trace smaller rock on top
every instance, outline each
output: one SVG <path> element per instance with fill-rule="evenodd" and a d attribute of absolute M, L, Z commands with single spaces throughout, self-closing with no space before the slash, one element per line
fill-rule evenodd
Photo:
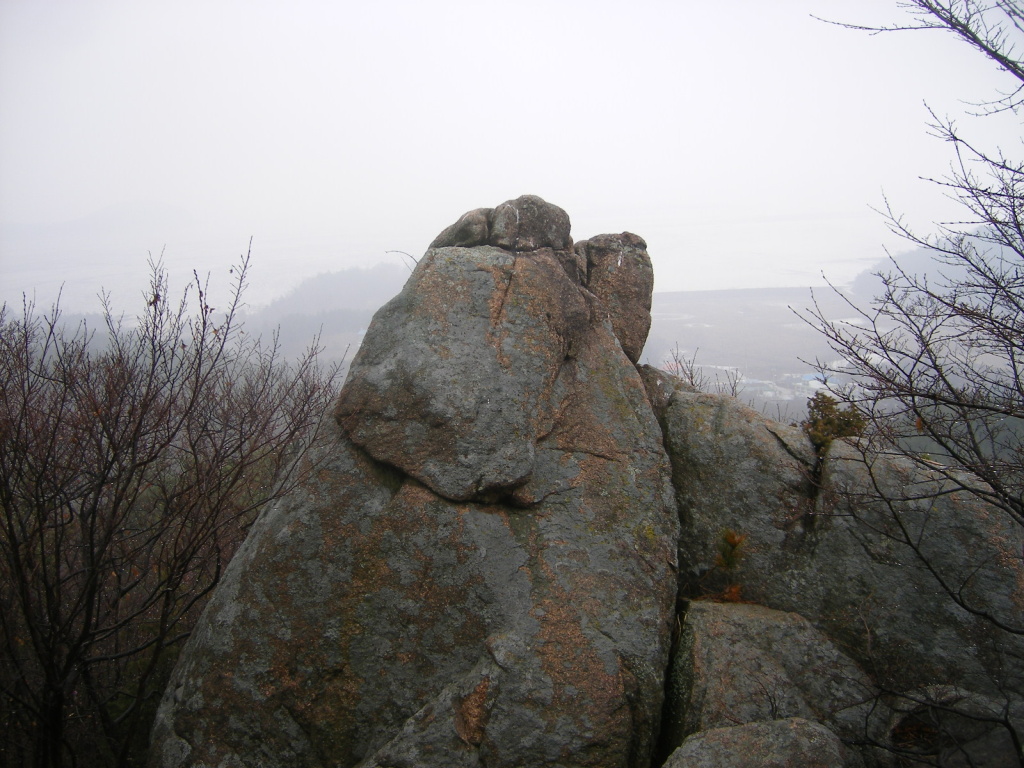
<path fill-rule="evenodd" d="M 651 325 L 650 313 L 654 283 L 652 266 L 643 238 L 629 232 L 601 235 L 574 244 L 570 235 L 570 220 L 565 210 L 534 195 L 524 195 L 493 208 L 478 208 L 465 213 L 453 224 L 442 231 L 430 245 L 430 250 L 449 247 L 472 248 L 491 245 L 513 253 L 535 252 L 546 248 L 552 251 L 572 281 L 596 299 L 600 313 L 609 320 L 624 352 L 633 363 L 638 363 Z"/>
<path fill-rule="evenodd" d="M 653 268 L 643 238 L 625 231 L 620 234 L 605 234 L 574 244 L 577 263 L 584 272 L 587 287 L 601 302 L 624 351 L 632 362 L 638 362 L 651 326 L 651 311 L 654 282 Z"/>
<path fill-rule="evenodd" d="M 430 245 L 431 248 L 491 245 L 515 252 L 532 251 L 547 247 L 556 250 L 566 250 L 572 247 L 569 216 L 563 209 L 547 202 L 535 195 L 525 195 L 515 199 L 507 201 L 494 208 L 479 208 L 468 212 L 440 233 Z"/>

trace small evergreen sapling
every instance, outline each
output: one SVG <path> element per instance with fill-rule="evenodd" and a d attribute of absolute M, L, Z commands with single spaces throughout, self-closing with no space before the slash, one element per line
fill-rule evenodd
<path fill-rule="evenodd" d="M 824 392 L 818 392 L 808 401 L 808 417 L 800 424 L 819 454 L 836 438 L 851 437 L 860 437 L 864 432 L 868 422 L 852 403 L 845 408 L 840 408 L 837 400 Z"/>

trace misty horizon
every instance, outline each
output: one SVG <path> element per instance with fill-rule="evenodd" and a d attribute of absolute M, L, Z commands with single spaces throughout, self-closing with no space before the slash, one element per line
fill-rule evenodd
<path fill-rule="evenodd" d="M 466 211 L 533 193 L 569 212 L 574 240 L 630 230 L 647 240 L 660 291 L 822 284 L 821 273 L 841 285 L 902 243 L 876 211 L 887 201 L 917 229 L 927 234 L 954 209 L 941 190 L 923 178 L 941 178 L 949 166 L 948 146 L 927 136 L 928 107 L 967 121 L 964 104 L 986 99 L 1005 85 L 994 66 L 942 34 L 867 35 L 820 21 L 812 16 L 871 25 L 892 24 L 905 15 L 893 0 L 798 0 L 696 7 L 646 0 L 628 5 L 523 2 L 514 9 L 457 0 L 330 5 L 303 0 L 285 6 L 220 0 L 159 5 L 110 0 L 0 4 L 0 298 L 17 303 L 23 294 L 49 304 L 62 286 L 67 309 L 90 308 L 102 287 L 126 308 L 145 288 L 148 258 L 160 256 L 180 288 L 196 270 L 218 291 L 253 238 L 250 304 L 262 306 L 316 274 L 422 254 L 435 235 Z M 1014 119 L 988 118 L 977 134 L 996 146 L 1019 140 Z"/>

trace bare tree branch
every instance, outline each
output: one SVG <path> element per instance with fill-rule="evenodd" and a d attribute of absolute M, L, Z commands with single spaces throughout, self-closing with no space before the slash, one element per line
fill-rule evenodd
<path fill-rule="evenodd" d="M 91 764 L 130 765 L 142 755 L 155 703 L 179 648 L 257 512 L 316 469 L 304 458 L 333 397 L 339 366 L 322 369 L 316 343 L 295 364 L 281 359 L 276 337 L 267 342 L 246 335 L 237 320 L 250 264 L 247 254 L 236 268 L 231 302 L 220 314 L 208 302 L 208 285 L 197 276 L 178 302 L 172 302 L 166 271 L 155 261 L 143 311 L 134 325 L 115 315 L 104 299 L 104 345 L 86 326 L 66 327 L 58 305 L 42 316 L 26 301 L 19 317 L 0 307 L 0 584 L 0 754 L 12 764 L 47 766 L 72 764 L 86 756 Z"/>

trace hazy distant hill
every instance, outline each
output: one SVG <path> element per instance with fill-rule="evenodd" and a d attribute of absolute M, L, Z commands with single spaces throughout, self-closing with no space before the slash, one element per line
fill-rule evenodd
<path fill-rule="evenodd" d="M 742 398 L 764 408 L 779 400 L 791 404 L 789 415 L 799 417 L 799 410 L 814 387 L 812 360 L 833 358 L 824 338 L 792 311 L 804 312 L 812 305 L 811 288 L 781 288 L 654 293 L 652 326 L 641 362 L 663 367 L 671 363 L 674 352 L 688 359 L 695 357 L 713 387 L 716 376 L 725 377 L 723 369 L 735 370 L 742 378 Z M 392 263 L 321 274 L 302 282 L 296 288 L 262 308 L 248 311 L 242 316 L 247 332 L 267 336 L 277 331 L 283 353 L 292 359 L 300 355 L 319 333 L 326 360 L 351 359 L 374 313 L 401 290 L 411 271 L 404 265 Z M 839 295 L 829 289 L 817 289 L 814 294 L 824 314 L 833 320 L 853 316 L 853 311 Z M 90 316 L 89 327 L 103 330 L 100 317 Z M 65 320 L 76 324 L 84 317 L 66 314 Z M 864 307 L 868 300 L 858 296 L 857 302 Z"/>
<path fill-rule="evenodd" d="M 410 271 L 400 264 L 382 263 L 368 268 L 354 268 L 320 275 L 307 279 L 286 295 L 245 317 L 246 327 L 252 332 L 266 335 L 279 328 L 281 346 L 287 355 L 294 356 L 301 353 L 319 332 L 327 359 L 340 359 L 357 348 L 374 312 L 400 291 Z"/>
<path fill-rule="evenodd" d="M 812 361 L 832 360 L 835 356 L 822 336 L 805 319 L 815 302 L 829 320 L 854 319 L 856 313 L 844 296 L 863 309 L 869 307 L 872 296 L 881 290 L 881 281 L 871 273 L 893 269 L 891 263 L 881 260 L 840 293 L 827 288 L 777 288 L 654 293 L 652 326 L 641 362 L 663 367 L 671 365 L 674 352 L 688 359 L 694 357 L 710 386 L 738 374 L 741 379 L 741 398 L 774 415 L 799 420 L 804 403 L 818 385 Z M 327 273 L 305 281 L 288 294 L 251 315 L 245 320 L 251 331 L 267 333 L 279 326 L 283 348 L 288 355 L 299 354 L 321 328 L 327 357 L 335 360 L 354 353 L 374 312 L 402 289 L 410 269 L 394 263 Z M 919 250 L 898 256 L 907 273 L 937 275 L 938 268 L 928 252 Z"/>
<path fill-rule="evenodd" d="M 744 397 L 760 404 L 777 400 L 795 400 L 798 409 L 810 391 L 808 381 L 814 369 L 806 361 L 832 356 L 821 336 L 789 308 L 803 311 L 813 303 L 810 288 L 757 289 L 655 293 L 653 300 L 653 323 L 642 361 L 659 367 L 669 362 L 676 347 L 685 358 L 695 355 L 697 363 L 706 367 L 709 379 L 714 380 L 716 367 L 738 369 L 744 380 Z M 291 355 L 300 353 L 321 328 L 327 357 L 335 359 L 354 352 L 374 312 L 400 290 L 410 272 L 397 264 L 383 264 L 367 269 L 352 269 L 317 276 L 300 284 L 295 290 L 245 319 L 251 331 L 266 333 L 280 326 L 284 350 Z M 836 320 L 853 314 L 844 301 L 831 290 L 816 290 L 814 294 L 826 316 Z"/>
<path fill-rule="evenodd" d="M 811 288 L 779 288 L 655 293 L 653 300 L 653 323 L 641 362 L 664 367 L 676 353 L 696 360 L 711 381 L 725 369 L 736 370 L 743 380 L 744 399 L 759 402 L 778 400 L 801 403 L 813 389 L 811 361 L 834 357 L 822 336 L 792 310 L 808 315 L 806 308 L 812 305 Z M 364 268 L 354 268 L 317 275 L 263 307 L 247 312 L 243 319 L 249 333 L 268 335 L 278 329 L 282 349 L 289 358 L 300 355 L 319 332 L 326 359 L 337 360 L 353 355 L 375 311 L 400 291 L 410 273 L 410 265 L 384 263 Z M 891 271 L 894 265 L 882 259 L 855 279 L 847 290 L 856 306 L 869 307 L 871 297 L 882 291 L 881 281 L 872 273 Z M 899 262 L 908 273 L 935 276 L 952 270 L 936 264 L 930 252 L 920 249 L 898 255 Z M 826 317 L 835 320 L 852 317 L 855 311 L 834 290 L 816 289 L 814 295 Z M 41 256 L 38 266 L 49 274 L 55 268 Z M 89 327 L 101 329 L 102 324 L 97 317 L 90 317 Z M 66 322 L 79 322 L 79 315 L 65 315 Z"/>
<path fill-rule="evenodd" d="M 854 314 L 841 297 L 829 289 L 815 289 L 813 296 L 810 288 L 767 288 L 757 289 L 654 293 L 652 310 L 652 327 L 645 350 L 644 359 L 655 366 L 668 359 L 677 346 L 686 357 L 696 356 L 697 362 L 707 366 L 738 367 L 746 377 L 774 380 L 781 374 L 811 369 L 801 361 L 832 357 L 827 344 L 814 328 L 795 314 L 794 309 L 806 316 L 814 298 L 829 319 L 840 319 Z"/>

